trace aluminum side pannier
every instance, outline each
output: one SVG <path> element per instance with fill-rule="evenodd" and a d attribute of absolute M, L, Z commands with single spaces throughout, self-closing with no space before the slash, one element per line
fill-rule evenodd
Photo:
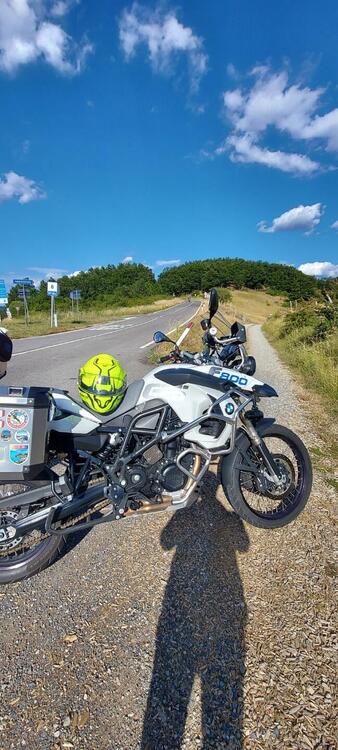
<path fill-rule="evenodd" d="M 49 388 L 36 387 L 0 386 L 0 482 L 23 481 L 36 479 L 44 468 L 47 437 L 47 426 L 50 402 Z"/>

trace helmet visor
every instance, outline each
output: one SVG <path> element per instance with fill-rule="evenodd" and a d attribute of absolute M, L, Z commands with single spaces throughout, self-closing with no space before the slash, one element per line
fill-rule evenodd
<path fill-rule="evenodd" d="M 105 396 L 120 395 L 124 393 L 126 389 L 126 380 L 120 378 L 100 375 L 98 376 L 89 376 L 85 374 L 79 377 L 78 386 L 84 391 L 99 396 Z"/>

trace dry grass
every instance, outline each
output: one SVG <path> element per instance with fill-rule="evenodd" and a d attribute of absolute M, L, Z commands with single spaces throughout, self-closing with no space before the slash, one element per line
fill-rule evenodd
<path fill-rule="evenodd" d="M 244 289 L 242 290 L 231 290 L 232 299 L 230 303 L 225 304 L 222 308 L 225 315 L 232 322 L 237 319 L 244 323 L 255 323 L 262 324 L 271 316 L 278 312 L 281 312 L 283 300 L 282 297 L 270 295 L 262 291 Z"/>
<path fill-rule="evenodd" d="M 326 409 L 331 408 L 334 414 L 338 414 L 338 332 L 336 331 L 329 335 L 327 339 L 310 345 L 302 342 L 307 331 L 306 327 L 291 329 L 286 336 L 280 337 L 283 321 L 283 317 L 273 317 L 266 322 L 264 329 L 269 339 L 277 349 L 283 360 L 295 371 L 302 381 L 309 389 L 325 398 L 326 402 Z"/>
<path fill-rule="evenodd" d="M 33 312 L 30 316 L 30 323 L 27 327 L 23 318 L 13 318 L 10 320 L 5 319 L 1 325 L 8 329 L 10 334 L 13 339 L 61 332 L 80 329 L 98 323 L 105 323 L 121 317 L 148 313 L 164 309 L 178 304 L 183 301 L 183 298 L 172 298 L 166 299 L 158 300 L 151 304 L 143 305 L 136 305 L 132 307 L 119 307 L 109 308 L 102 310 L 80 310 L 79 315 L 70 311 L 62 311 L 58 312 L 58 328 L 50 328 L 50 315 L 43 312 Z"/>

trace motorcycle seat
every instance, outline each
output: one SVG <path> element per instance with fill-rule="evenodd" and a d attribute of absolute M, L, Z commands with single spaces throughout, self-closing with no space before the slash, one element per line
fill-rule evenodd
<path fill-rule="evenodd" d="M 92 412 L 99 417 L 102 424 L 110 423 L 111 422 L 117 420 L 125 415 L 126 413 L 131 411 L 136 405 L 143 388 L 144 384 L 144 379 L 140 379 L 135 381 L 128 386 L 123 399 L 120 405 L 114 411 L 109 414 L 105 415 L 98 415 L 97 412 Z"/>

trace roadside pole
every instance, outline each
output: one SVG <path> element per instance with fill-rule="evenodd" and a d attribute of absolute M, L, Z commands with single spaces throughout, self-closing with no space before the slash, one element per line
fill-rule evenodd
<path fill-rule="evenodd" d="M 30 293 L 30 289 L 34 286 L 34 281 L 26 277 L 22 279 L 13 279 L 13 283 L 21 288 L 19 288 L 18 293 L 19 298 L 23 301 L 25 321 L 26 326 L 28 326 L 30 322 L 29 310 L 28 305 L 28 297 Z"/>
<path fill-rule="evenodd" d="M 77 319 L 78 321 L 79 311 L 79 301 L 81 297 L 81 293 L 80 290 L 72 290 L 69 295 L 72 303 L 72 315 L 74 319 L 74 300 L 76 303 L 76 307 Z"/>
<path fill-rule="evenodd" d="M 28 304 L 27 300 L 26 291 L 25 285 L 22 286 L 23 294 L 24 311 L 25 317 L 25 322 L 26 326 L 28 326 L 30 321 L 29 314 Z"/>
<path fill-rule="evenodd" d="M 59 294 L 59 285 L 55 280 L 51 279 L 47 283 L 47 294 L 51 300 L 51 310 L 50 327 L 53 328 L 53 327 L 57 328 L 57 317 L 55 299 Z"/>

